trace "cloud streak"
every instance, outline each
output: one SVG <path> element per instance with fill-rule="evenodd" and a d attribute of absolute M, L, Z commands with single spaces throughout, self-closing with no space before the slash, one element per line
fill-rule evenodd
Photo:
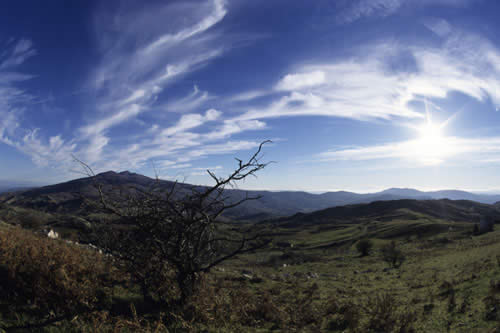
<path fill-rule="evenodd" d="M 195 87 L 190 95 L 165 102 L 163 94 L 168 86 L 175 83 L 184 76 L 204 66 L 224 53 L 226 46 L 220 33 L 212 30 L 227 14 L 226 2 L 222 0 L 210 0 L 197 3 L 185 3 L 161 4 L 139 11 L 129 9 L 116 13 L 101 12 L 96 19 L 96 29 L 100 35 L 98 41 L 104 51 L 102 63 L 92 77 L 91 81 L 99 96 L 97 101 L 98 119 L 79 129 L 79 141 L 87 142 L 79 152 L 88 159 L 98 164 L 100 168 L 138 167 L 153 159 L 162 165 L 174 168 L 191 160 L 196 156 L 205 156 L 205 153 L 191 155 L 181 152 L 195 147 L 202 152 L 213 146 L 212 142 L 246 130 L 248 126 L 241 122 L 229 129 L 225 120 L 219 126 L 222 132 L 207 131 L 206 125 L 220 121 L 222 112 L 210 108 L 203 114 L 197 112 L 213 98 L 206 92 Z M 108 149 L 114 144 L 109 133 L 122 124 L 138 118 L 145 113 L 156 123 L 150 129 L 135 137 L 136 142 L 118 148 Z M 184 17 L 181 22 L 171 24 L 165 23 L 165 17 Z M 185 112 L 173 125 L 171 120 L 176 114 Z M 123 31 L 119 36 L 114 35 L 116 30 Z M 113 22 L 114 26 L 109 26 L 108 22 Z"/>
<path fill-rule="evenodd" d="M 343 9 L 337 17 L 337 21 L 342 24 L 351 23 L 364 18 L 371 17 L 387 17 L 393 15 L 405 7 L 440 6 L 463 7 L 479 0 L 354 0 L 349 2 L 349 5 Z"/>
<path fill-rule="evenodd" d="M 444 137 L 440 142 L 424 143 L 419 139 L 368 146 L 354 147 L 328 151 L 316 155 L 316 159 L 323 162 L 332 161 L 364 161 L 392 159 L 402 160 L 408 162 L 408 165 L 429 166 L 439 165 L 448 161 L 461 161 L 485 163 L 493 163 L 497 164 L 500 159 L 500 137 L 476 138 Z"/>
<path fill-rule="evenodd" d="M 423 118 L 424 114 L 413 106 L 412 102 L 428 99 L 445 99 L 453 92 L 459 92 L 482 102 L 492 101 L 496 106 L 500 106 L 500 51 L 487 40 L 476 35 L 463 32 L 452 28 L 447 22 L 443 21 L 441 25 L 447 27 L 446 37 L 441 40 L 441 45 L 432 47 L 407 45 L 391 42 L 380 42 L 360 49 L 359 53 L 349 59 L 303 66 L 298 68 L 277 82 L 275 90 L 282 95 L 266 106 L 258 108 L 254 107 L 240 115 L 238 119 L 245 120 L 298 116 L 323 116 L 347 118 L 366 121 L 379 119 L 390 120 Z"/>
<path fill-rule="evenodd" d="M 21 128 L 22 118 L 36 98 L 21 88 L 22 84 L 32 79 L 34 75 L 24 73 L 20 72 L 20 67 L 30 58 L 37 54 L 32 42 L 27 39 L 20 39 L 18 40 L 12 40 L 10 44 L 5 48 L 0 57 L 0 142 L 13 147 L 30 156 L 35 164 L 41 166 L 47 166 L 53 161 L 72 151 L 74 145 L 67 146 L 63 140 L 58 136 L 51 137 L 49 141 L 44 144 L 38 137 L 39 129 L 29 130 Z"/>

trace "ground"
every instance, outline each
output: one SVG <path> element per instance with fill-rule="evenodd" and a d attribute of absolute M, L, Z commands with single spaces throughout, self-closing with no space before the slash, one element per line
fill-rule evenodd
<path fill-rule="evenodd" d="M 500 226 L 492 232 L 480 235 L 473 234 L 473 224 L 435 219 L 413 212 L 405 212 L 398 218 L 368 218 L 350 223 L 328 223 L 309 225 L 272 225 L 265 232 L 274 239 L 269 247 L 240 256 L 217 267 L 206 275 L 199 294 L 194 298 L 196 313 L 185 318 L 185 331 L 236 332 L 318 332 L 371 332 L 384 331 L 411 332 L 410 327 L 416 332 L 495 332 L 500 322 Z M 135 311 L 141 314 L 141 298 L 137 289 L 118 286 L 113 289 L 113 311 L 121 315 Z M 406 259 L 399 268 L 394 268 L 382 259 L 380 248 L 394 240 Z M 374 242 L 372 254 L 360 257 L 355 245 L 358 240 L 367 238 Z M 46 331 L 64 331 L 76 324 L 79 318 L 49 326 Z M 92 331 L 90 319 L 82 324 L 82 331 Z M 13 323 L 13 319 L 3 312 L 0 322 Z M 110 331 L 117 321 L 110 320 L 108 326 L 101 327 L 102 331 Z M 389 321 L 398 321 L 404 328 L 387 326 Z M 139 319 L 133 324 L 145 328 L 147 324 Z M 0 232 L 7 233 L 11 228 L 1 224 Z M 68 246 L 62 240 L 50 240 Z M 150 324 L 145 331 L 155 331 Z M 133 319 L 126 319 L 131 326 Z"/>

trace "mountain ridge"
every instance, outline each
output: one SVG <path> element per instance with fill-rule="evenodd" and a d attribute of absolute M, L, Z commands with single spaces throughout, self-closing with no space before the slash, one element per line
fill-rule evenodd
<path fill-rule="evenodd" d="M 248 194 L 252 196 L 262 196 L 261 200 L 254 200 L 246 202 L 239 207 L 228 211 L 227 216 L 233 219 L 250 220 L 289 216 L 300 212 L 307 213 L 338 206 L 351 205 L 383 201 L 408 199 L 423 200 L 439 199 L 466 200 L 487 204 L 494 204 L 500 201 L 500 195 L 478 194 L 457 190 L 430 191 L 426 192 L 408 188 L 392 188 L 379 192 L 362 194 L 353 192 L 345 191 L 328 192 L 317 194 L 301 191 L 261 191 L 233 189 L 226 189 L 231 201 L 241 200 Z M 98 194 L 94 186 L 95 182 L 101 183 L 107 194 L 115 194 L 129 187 L 137 187 L 141 189 L 146 189 L 154 184 L 158 184 L 165 189 L 171 188 L 175 183 L 167 180 L 158 180 L 139 174 L 127 171 L 120 172 L 109 171 L 98 174 L 95 179 L 87 177 L 80 178 L 57 184 L 0 194 L 0 203 L 6 203 L 31 208 L 41 209 L 46 211 L 73 212 L 78 205 L 83 205 L 83 198 L 95 198 Z M 182 192 L 201 185 L 177 183 L 178 190 Z"/>

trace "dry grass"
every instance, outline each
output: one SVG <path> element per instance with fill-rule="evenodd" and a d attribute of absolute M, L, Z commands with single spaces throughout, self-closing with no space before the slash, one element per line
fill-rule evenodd
<path fill-rule="evenodd" d="M 5 229 L 0 229 L 0 296 L 3 309 L 16 313 L 24 313 L 37 320 L 42 320 L 91 311 L 110 302 L 109 283 L 111 265 L 96 251 L 82 247 L 67 244 L 63 241 L 49 239 L 16 227 Z"/>

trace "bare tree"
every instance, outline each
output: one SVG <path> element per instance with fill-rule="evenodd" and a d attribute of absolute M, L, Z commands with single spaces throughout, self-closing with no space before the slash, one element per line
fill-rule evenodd
<path fill-rule="evenodd" d="M 125 202 L 110 202 L 92 169 L 86 164 L 78 160 L 88 175 L 94 179 L 99 195 L 100 206 L 107 212 L 117 216 L 121 227 L 114 226 L 99 231 L 98 242 L 104 250 L 123 261 L 132 277 L 141 287 L 145 300 L 152 301 L 155 297 L 163 304 L 171 302 L 175 298 L 175 303 L 183 305 L 195 290 L 201 273 L 206 272 L 225 261 L 245 252 L 253 251 L 266 245 L 269 241 L 260 233 L 255 230 L 255 226 L 232 228 L 226 223 L 220 221 L 219 217 L 227 210 L 238 206 L 247 201 L 259 199 L 261 196 L 247 196 L 232 202 L 225 189 L 265 168 L 269 163 L 261 162 L 262 147 L 271 141 L 264 141 L 247 161 L 237 159 L 237 166 L 228 177 L 217 177 L 212 171 L 206 170 L 215 183 L 211 186 L 192 186 L 187 189 L 185 184 L 175 183 L 167 190 L 157 176 L 155 185 L 146 190 L 136 188 Z M 171 280 L 177 288 L 172 288 Z M 176 291 L 178 296 L 172 297 Z"/>

